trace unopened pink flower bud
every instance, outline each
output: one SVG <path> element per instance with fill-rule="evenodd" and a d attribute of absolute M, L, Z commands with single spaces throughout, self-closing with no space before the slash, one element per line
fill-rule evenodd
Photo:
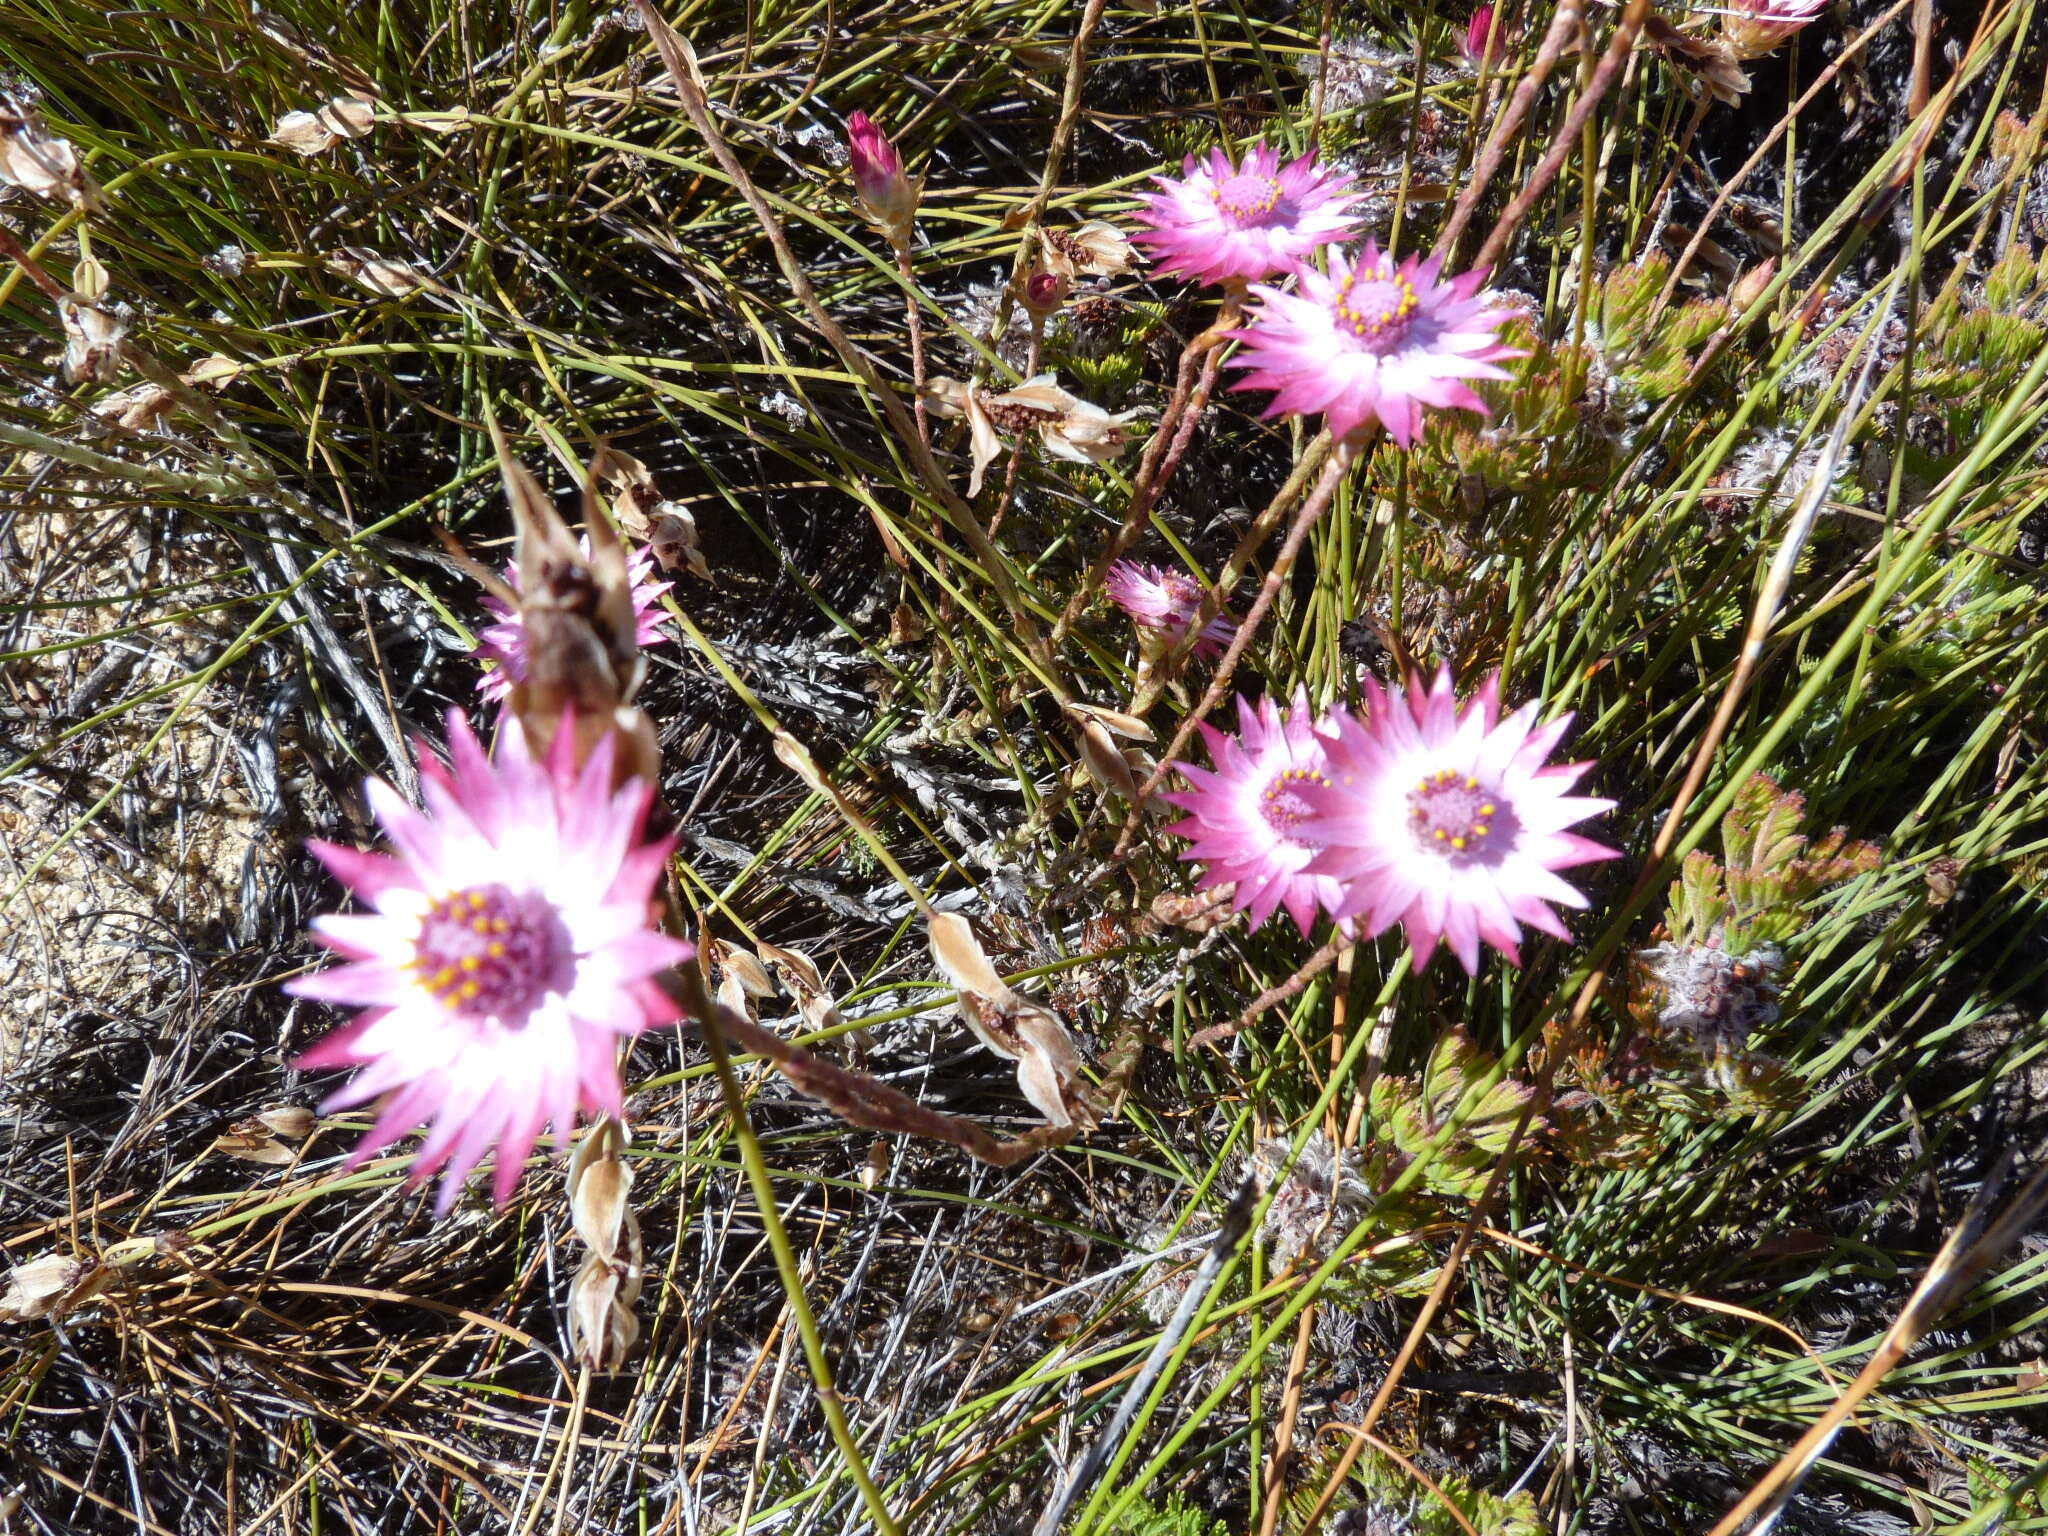
<path fill-rule="evenodd" d="M 1494 30 L 1495 8 L 1490 4 L 1483 4 L 1472 14 L 1461 49 L 1464 56 L 1472 65 L 1479 66 L 1486 57 Z"/>
<path fill-rule="evenodd" d="M 907 244 L 921 194 L 922 184 L 906 176 L 899 155 L 879 126 L 863 111 L 855 111 L 848 119 L 848 147 L 858 196 L 868 216 L 897 242 Z"/>
<path fill-rule="evenodd" d="M 1041 320 L 1050 317 L 1063 306 L 1071 290 L 1071 282 L 1064 276 L 1051 270 L 1039 270 L 1028 277 L 1024 285 L 1022 301 L 1031 314 Z"/>

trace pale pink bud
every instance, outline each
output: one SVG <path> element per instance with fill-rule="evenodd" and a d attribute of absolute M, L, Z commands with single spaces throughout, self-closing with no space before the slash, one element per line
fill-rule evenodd
<path fill-rule="evenodd" d="M 848 119 L 848 147 L 858 196 L 869 216 L 894 238 L 906 241 L 921 196 L 921 183 L 907 177 L 897 151 L 877 124 L 863 111 L 855 111 Z"/>

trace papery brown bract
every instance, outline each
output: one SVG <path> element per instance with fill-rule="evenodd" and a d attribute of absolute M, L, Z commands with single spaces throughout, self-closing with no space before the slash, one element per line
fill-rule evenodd
<path fill-rule="evenodd" d="M 527 642 L 527 673 L 507 694 L 506 708 L 522 722 L 536 755 L 543 754 L 565 723 L 575 732 L 578 762 L 609 732 L 618 732 L 617 783 L 636 777 L 658 783 L 661 757 L 652 722 L 633 701 L 644 676 L 627 556 L 616 532 L 595 506 L 594 487 L 586 483 L 583 506 L 590 552 L 587 556 L 533 476 L 515 459 L 493 423 L 502 476 L 514 517 L 520 587 L 516 592 L 480 568 L 473 570 L 501 601 L 518 608 Z"/>

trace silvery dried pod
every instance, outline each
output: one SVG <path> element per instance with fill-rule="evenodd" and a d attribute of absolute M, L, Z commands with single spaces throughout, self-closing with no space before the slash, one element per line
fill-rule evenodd
<path fill-rule="evenodd" d="M 426 280 L 410 263 L 386 257 L 366 246 L 340 247 L 329 253 L 325 264 L 329 269 L 381 297 L 403 298 L 426 286 Z"/>
<path fill-rule="evenodd" d="M 353 95 L 335 98 L 312 112 L 294 111 L 279 119 L 268 140 L 303 156 L 313 156 L 326 151 L 342 140 L 361 138 L 370 133 L 374 124 L 374 105 Z"/>

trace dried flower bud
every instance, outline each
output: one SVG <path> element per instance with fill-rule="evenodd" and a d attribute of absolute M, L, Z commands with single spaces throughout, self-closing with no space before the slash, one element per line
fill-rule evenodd
<path fill-rule="evenodd" d="M 29 1321 L 47 1317 L 60 1318 L 104 1287 L 109 1272 L 91 1260 L 62 1254 L 50 1254 L 12 1268 L 6 1290 L 0 1294 L 0 1321 Z"/>
<path fill-rule="evenodd" d="M 317 1123 L 317 1118 L 312 1110 L 302 1106 L 286 1105 L 264 1110 L 257 1113 L 255 1120 L 276 1135 L 292 1141 L 302 1140 L 310 1134 Z"/>
<path fill-rule="evenodd" d="M 931 913 L 927 919 L 933 956 L 943 974 L 957 988 L 959 1013 L 983 1045 L 1002 1058 L 1016 1062 L 1019 1085 L 1027 1100 L 1054 1125 L 1092 1127 L 1097 1121 L 1096 1109 L 1080 1089 L 1081 1060 L 1063 1020 L 1049 1009 L 1023 998 L 999 978 L 965 918 L 953 913 Z"/>
<path fill-rule="evenodd" d="M 659 782 L 660 753 L 652 722 L 633 700 L 646 671 L 638 640 L 638 620 L 626 555 L 617 534 L 596 506 L 594 484 L 586 482 L 584 500 L 587 555 L 532 475 L 519 463 L 493 427 L 501 471 L 514 516 L 519 586 L 516 590 L 472 561 L 469 568 L 500 602 L 518 611 L 526 645 L 526 675 L 510 687 L 506 705 L 521 722 L 535 754 L 543 753 L 566 721 L 574 725 L 579 763 L 607 733 L 619 734 L 614 784 L 633 778 Z"/>
<path fill-rule="evenodd" d="M 110 308 L 76 294 L 58 301 L 58 311 L 67 342 L 61 369 L 69 382 L 109 382 L 120 372 L 123 343 L 131 321 L 124 305 Z"/>
<path fill-rule="evenodd" d="M 848 149 L 859 200 L 867 216 L 900 248 L 907 249 L 923 186 L 922 180 L 906 176 L 899 155 L 885 134 L 865 112 L 857 111 L 848 118 Z"/>
<path fill-rule="evenodd" d="M 1738 316 L 1751 307 L 1769 287 L 1776 273 L 1777 263 L 1775 258 L 1768 258 L 1744 272 L 1729 289 L 1728 300 L 1731 313 Z"/>
<path fill-rule="evenodd" d="M 374 105 L 355 96 L 340 96 L 312 112 L 294 111 L 279 119 L 268 140 L 303 156 L 323 154 L 341 140 L 361 138 L 370 133 L 374 124 Z"/>
<path fill-rule="evenodd" d="M 1652 10 L 1646 17 L 1642 36 L 1645 43 L 1666 58 L 1676 69 L 1695 75 L 1713 97 L 1731 105 L 1739 103 L 1750 87 L 1749 77 L 1740 67 L 1735 49 L 1723 39 L 1699 37 L 1672 25 Z"/>
<path fill-rule="evenodd" d="M 367 247 L 341 247 L 329 253 L 325 263 L 329 269 L 382 297 L 403 298 L 427 285 L 426 280 L 410 263 L 388 259 Z"/>
<path fill-rule="evenodd" d="M 39 114 L 22 97 L 0 89 L 0 184 L 13 186 L 38 196 L 71 202 L 72 206 L 91 211 L 102 205 L 98 187 L 82 167 L 71 143 L 50 133 Z"/>

